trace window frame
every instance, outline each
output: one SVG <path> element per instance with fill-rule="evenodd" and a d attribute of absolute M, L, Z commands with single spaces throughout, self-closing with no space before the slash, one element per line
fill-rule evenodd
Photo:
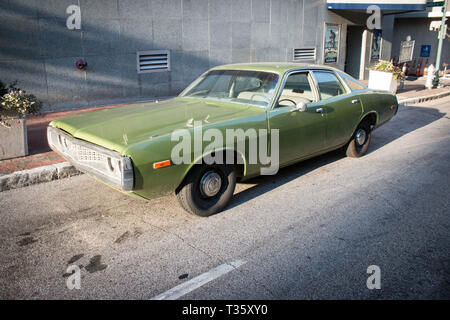
<path fill-rule="evenodd" d="M 344 83 L 340 77 L 334 70 L 326 69 L 312 69 L 311 72 L 313 78 L 316 86 L 317 91 L 319 95 L 319 101 L 324 101 L 337 97 L 349 94 L 351 91 L 349 87 Z M 337 80 L 340 84 L 344 91 L 344 93 L 332 97 L 327 99 L 323 99 L 321 94 L 319 85 L 317 79 L 315 75 L 315 71 L 316 72 L 330 73 L 335 76 Z"/>
<path fill-rule="evenodd" d="M 286 107 L 287 106 L 280 106 L 279 107 L 278 102 L 281 96 L 289 76 L 300 73 L 307 73 L 308 75 L 308 81 L 312 90 L 313 91 L 315 100 L 310 103 L 315 103 L 320 101 L 320 96 L 317 85 L 315 79 L 312 74 L 312 70 L 308 69 L 301 69 L 299 70 L 293 70 L 286 73 L 284 79 L 283 79 L 278 92 L 272 108 L 272 110 L 274 109 Z"/>

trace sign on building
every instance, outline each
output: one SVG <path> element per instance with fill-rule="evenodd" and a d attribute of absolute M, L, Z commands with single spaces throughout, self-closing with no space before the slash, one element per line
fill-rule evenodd
<path fill-rule="evenodd" d="M 380 59 L 381 46 L 382 30 L 380 29 L 374 29 L 372 32 L 371 52 L 371 61 L 375 61 Z"/>
<path fill-rule="evenodd" d="M 429 1 L 431 2 L 427 2 L 426 6 L 429 7 L 437 7 L 442 6 L 444 5 L 444 1 Z"/>
<path fill-rule="evenodd" d="M 400 48 L 399 60 L 398 63 L 403 63 L 407 62 L 412 61 L 413 54 L 414 48 L 415 40 L 404 40 L 406 41 L 401 41 Z"/>
<path fill-rule="evenodd" d="M 325 32 L 324 49 L 324 63 L 337 63 L 338 59 L 339 49 L 340 27 L 339 25 L 331 24 L 326 24 Z"/>
<path fill-rule="evenodd" d="M 423 45 L 422 44 L 421 49 L 420 57 L 430 57 L 431 47 L 431 45 Z"/>

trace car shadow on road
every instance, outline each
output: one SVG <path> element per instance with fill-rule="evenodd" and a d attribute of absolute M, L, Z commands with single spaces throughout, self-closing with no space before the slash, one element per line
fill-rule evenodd
<path fill-rule="evenodd" d="M 259 176 L 240 183 L 245 185 L 254 184 L 254 186 L 235 194 L 227 209 L 230 209 L 262 195 L 287 183 L 321 167 L 339 160 L 345 157 L 345 153 L 343 149 L 338 149 L 308 160 L 303 161 L 284 168 L 281 168 L 277 174 L 272 176 Z M 395 117 L 383 126 L 373 132 L 368 154 L 376 151 L 382 147 L 400 138 L 405 135 L 430 124 L 446 115 L 438 110 L 430 107 L 414 106 L 401 107 Z"/>
<path fill-rule="evenodd" d="M 380 128 L 379 130 L 383 130 L 383 134 L 379 134 L 377 129 L 372 136 L 372 140 L 367 154 L 369 154 L 409 133 L 426 126 L 437 120 L 438 120 L 447 115 L 441 112 L 437 109 L 429 107 L 415 106 L 411 106 L 405 107 L 401 106 L 396 116 L 391 120 Z"/>

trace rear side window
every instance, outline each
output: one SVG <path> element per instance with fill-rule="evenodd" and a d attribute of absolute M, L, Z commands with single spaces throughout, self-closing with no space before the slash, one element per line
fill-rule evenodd
<path fill-rule="evenodd" d="M 314 71 L 314 76 L 317 82 L 320 92 L 322 100 L 326 100 L 332 98 L 332 97 L 341 95 L 345 93 L 345 91 L 342 85 L 338 79 L 333 73 L 329 72 L 318 71 Z"/>
<path fill-rule="evenodd" d="M 364 85 L 363 85 L 358 81 L 350 76 L 344 73 L 339 73 L 340 75 L 351 90 L 360 90 L 365 89 Z"/>

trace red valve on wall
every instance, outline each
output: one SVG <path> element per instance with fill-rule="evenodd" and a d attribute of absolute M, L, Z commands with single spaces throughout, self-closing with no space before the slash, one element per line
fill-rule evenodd
<path fill-rule="evenodd" d="M 87 65 L 87 62 L 86 61 L 82 59 L 78 59 L 75 64 L 75 65 L 77 69 L 82 71 L 86 69 Z"/>

